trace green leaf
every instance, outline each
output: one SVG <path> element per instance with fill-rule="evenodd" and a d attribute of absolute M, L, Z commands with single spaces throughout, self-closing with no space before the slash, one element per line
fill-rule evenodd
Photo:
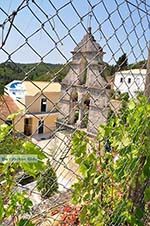
<path fill-rule="evenodd" d="M 100 183 L 100 181 L 102 177 L 102 175 L 98 175 L 100 176 L 95 177 L 94 182 L 94 184 L 96 184 Z"/>
<path fill-rule="evenodd" d="M 130 100 L 129 105 L 128 103 L 128 107 L 131 111 L 132 110 L 134 109 L 136 105 L 135 100 Z"/>
<path fill-rule="evenodd" d="M 24 154 L 31 155 L 29 154 L 35 155 L 35 158 L 37 158 L 37 161 L 33 162 L 20 162 L 20 165 L 22 169 L 30 175 L 35 176 L 41 171 L 44 171 L 46 166 L 45 165 L 43 161 L 46 157 L 41 151 L 41 149 L 31 142 L 27 141 L 25 142 L 24 142 L 23 146 L 24 150 Z"/>
<path fill-rule="evenodd" d="M 126 147 L 131 143 L 131 138 L 130 140 L 128 132 L 123 132 L 123 136 L 121 141 L 123 146 Z"/>
<path fill-rule="evenodd" d="M 146 188 L 144 195 L 144 199 L 147 203 L 148 202 L 150 201 L 150 187 Z"/>
<path fill-rule="evenodd" d="M 85 225 L 86 221 L 87 214 L 88 210 L 88 207 L 86 206 L 84 206 L 81 211 L 80 216 L 80 220 L 81 224 Z"/>
<path fill-rule="evenodd" d="M 148 157 L 146 163 L 145 163 L 143 171 L 144 171 L 144 175 L 147 177 L 149 177 L 150 173 L 150 157 Z"/>
<path fill-rule="evenodd" d="M 100 126 L 98 130 L 98 138 L 99 140 L 103 140 L 105 136 L 105 128 L 102 126 Z"/>
<path fill-rule="evenodd" d="M 17 225 L 18 226 L 34 226 L 34 225 L 30 220 L 26 219 L 21 219 Z"/>
<path fill-rule="evenodd" d="M 138 208 L 137 208 L 135 212 L 135 216 L 139 219 L 141 219 L 143 217 L 144 213 L 142 209 Z"/>
<path fill-rule="evenodd" d="M 0 219 L 1 221 L 3 216 L 4 210 L 3 201 L 1 195 L 0 198 Z"/>
<path fill-rule="evenodd" d="M 34 163 L 26 162 L 20 162 L 20 166 L 25 172 L 34 177 L 40 172 L 44 170 L 45 170 L 46 166 L 43 162 L 36 160 L 38 161 Z"/>
<path fill-rule="evenodd" d="M 29 141 L 25 141 L 23 145 L 24 150 L 24 154 L 31 154 L 35 155 L 40 159 L 42 160 L 46 158 L 45 154 L 42 152 L 40 148 L 31 142 Z"/>
<path fill-rule="evenodd" d="M 11 127 L 5 124 L 1 124 L 3 125 L 0 125 L 0 141 L 3 141 L 8 134 L 10 130 Z"/>
<path fill-rule="evenodd" d="M 81 163 L 83 164 L 81 164 L 79 169 L 83 176 L 86 177 L 87 177 L 88 169 L 85 165 L 86 164 Z"/>

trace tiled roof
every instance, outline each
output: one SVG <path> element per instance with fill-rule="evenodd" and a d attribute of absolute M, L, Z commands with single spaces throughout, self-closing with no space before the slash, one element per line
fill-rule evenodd
<path fill-rule="evenodd" d="M 0 121 L 3 121 L 4 122 L 10 114 L 17 112 L 19 109 L 15 102 L 14 101 L 10 96 L 2 95 L 4 96 L 0 96 Z"/>

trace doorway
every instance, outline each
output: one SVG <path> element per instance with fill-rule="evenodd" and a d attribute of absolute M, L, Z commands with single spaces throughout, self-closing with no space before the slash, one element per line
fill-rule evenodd
<path fill-rule="evenodd" d="M 32 118 L 25 118 L 24 121 L 24 134 L 28 136 L 30 136 L 32 133 Z"/>
<path fill-rule="evenodd" d="M 42 120 L 39 121 L 38 130 L 38 134 L 43 134 L 44 132 L 44 121 Z"/>

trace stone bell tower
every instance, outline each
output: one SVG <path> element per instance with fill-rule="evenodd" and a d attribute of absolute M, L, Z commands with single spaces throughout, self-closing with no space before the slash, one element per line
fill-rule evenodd
<path fill-rule="evenodd" d="M 107 81 L 104 79 L 103 74 L 104 65 L 103 58 L 104 53 L 103 50 L 94 38 L 91 32 L 91 27 L 89 27 L 87 32 L 79 43 L 72 52 L 73 56 L 70 65 L 70 69 L 68 73 L 62 82 L 62 91 L 61 110 L 63 114 L 62 118 L 64 122 L 78 128 L 87 128 L 87 131 L 91 133 L 96 133 L 99 126 L 107 121 L 108 111 L 109 93 L 110 89 L 109 89 Z"/>

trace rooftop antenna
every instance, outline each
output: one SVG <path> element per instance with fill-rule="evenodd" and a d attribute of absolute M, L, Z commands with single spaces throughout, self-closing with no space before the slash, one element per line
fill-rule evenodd
<path fill-rule="evenodd" d="M 89 4 L 88 16 L 87 29 L 89 34 L 91 34 L 92 27 L 92 23 L 93 11 L 92 13 L 93 8 L 94 8 L 90 2 L 90 0 L 88 0 Z M 99 37 L 98 41 L 100 41 L 102 39 L 101 30 L 101 24 L 99 24 Z"/>

